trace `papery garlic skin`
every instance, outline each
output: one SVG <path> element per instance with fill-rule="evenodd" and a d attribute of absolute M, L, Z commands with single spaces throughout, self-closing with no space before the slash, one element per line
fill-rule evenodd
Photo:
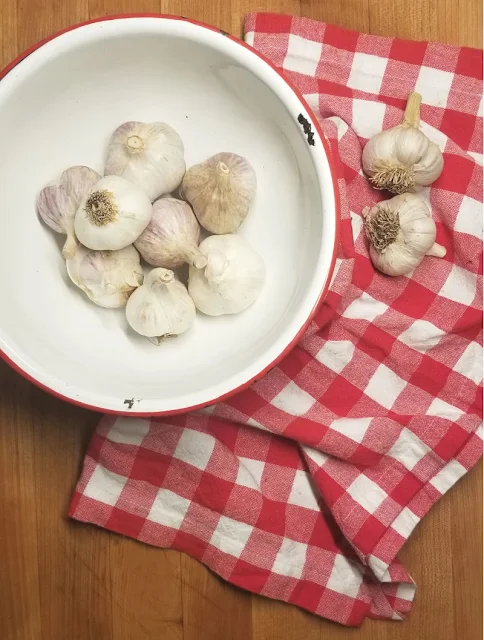
<path fill-rule="evenodd" d="M 119 250 L 133 243 L 145 229 L 151 219 L 152 211 L 151 201 L 144 191 L 139 187 L 118 176 L 106 176 L 98 181 L 83 199 L 76 213 L 74 225 L 76 236 L 83 245 L 91 249 L 102 250 Z"/>
<path fill-rule="evenodd" d="M 183 142 L 178 134 L 172 127 L 165 123 L 157 122 L 147 124 L 133 121 L 125 123 L 118 127 L 110 139 L 105 169 L 105 175 L 118 175 L 137 185 L 145 191 L 152 202 L 161 195 L 174 191 L 181 183 L 186 167 L 184 157 L 184 147 Z"/>
<path fill-rule="evenodd" d="M 74 230 L 74 218 L 80 202 L 95 182 L 99 180 L 101 176 L 91 169 L 84 166 L 73 166 L 62 173 L 61 184 L 46 187 L 40 193 L 37 204 L 38 213 L 44 222 L 54 231 L 68 236 L 62 251 L 63 255 L 66 259 L 74 256 L 78 245 Z"/>
<path fill-rule="evenodd" d="M 446 253 L 445 248 L 435 243 L 436 233 L 435 223 L 430 216 L 429 208 L 423 199 L 416 195 L 406 193 L 379 203 L 371 208 L 366 208 L 363 213 L 366 234 L 370 242 L 370 257 L 375 267 L 383 273 L 393 276 L 405 275 L 417 267 L 426 255 L 437 257 L 444 257 Z"/>
<path fill-rule="evenodd" d="M 73 283 L 81 289 L 93 303 L 106 308 L 119 308 L 124 307 L 133 291 L 143 284 L 143 272 L 140 262 L 140 256 L 132 244 L 118 251 L 102 251 L 92 250 L 79 245 L 74 257 L 66 261 L 67 272 Z"/>
<path fill-rule="evenodd" d="M 180 189 L 182 196 L 190 203 L 199 222 L 209 232 L 217 234 L 228 234 L 236 231 L 247 216 L 251 204 L 256 194 L 257 182 L 255 171 L 246 159 L 233 153 L 224 152 L 215 155 L 204 162 L 192 167 L 186 172 Z"/>
<path fill-rule="evenodd" d="M 198 310 L 207 315 L 216 316 L 227 314 L 236 314 L 246 309 L 257 300 L 263 289 L 265 280 L 265 266 L 262 257 L 240 236 L 229 234 L 208 237 L 200 244 L 199 249 L 207 258 L 207 265 L 203 270 L 190 266 L 188 290 Z"/>
<path fill-rule="evenodd" d="M 397 194 L 413 191 L 418 187 L 432 184 L 441 174 L 444 166 L 443 157 L 438 145 L 428 139 L 426 135 L 418 129 L 421 97 L 417 92 L 410 95 L 402 124 L 379 133 L 369 140 L 363 150 L 362 161 L 363 169 L 376 189 L 385 189 Z"/>
<path fill-rule="evenodd" d="M 162 198 L 153 204 L 153 215 L 148 225 L 134 244 L 145 261 L 156 267 L 163 267 L 169 269 L 176 269 L 187 263 L 202 269 L 207 263 L 206 257 L 198 250 L 200 236 L 200 227 L 194 213 L 186 202 L 172 198 Z"/>
<path fill-rule="evenodd" d="M 155 343 L 160 344 L 163 338 L 178 335 L 188 330 L 193 324 L 196 313 L 195 306 L 184 285 L 175 279 L 173 271 L 162 268 L 153 269 L 146 277 L 144 284 L 131 295 L 126 306 L 126 315 L 128 322 L 132 329 L 141 335 L 150 338 L 156 338 Z"/>
<path fill-rule="evenodd" d="M 68 196 L 73 199 L 77 207 L 79 206 L 86 195 L 102 177 L 100 174 L 88 167 L 84 166 L 73 166 L 62 173 L 61 180 L 61 184 Z"/>

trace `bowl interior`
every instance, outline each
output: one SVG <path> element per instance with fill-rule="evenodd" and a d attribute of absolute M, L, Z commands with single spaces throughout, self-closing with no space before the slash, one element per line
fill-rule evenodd
<path fill-rule="evenodd" d="M 56 38 L 32 53 L 0 81 L 0 139 L 7 152 L 0 156 L 1 187 L 0 192 L 0 292 L 3 307 L 0 319 L 0 348 L 26 373 L 63 396 L 107 410 L 127 411 L 126 399 L 134 399 L 133 412 L 174 411 L 208 402 L 239 387 L 269 365 L 290 344 L 310 314 L 329 275 L 335 235 L 335 205 L 329 166 L 320 141 L 310 148 L 297 118 L 303 107 L 282 79 L 254 54 L 223 35 L 187 22 L 166 19 L 135 18 L 86 25 Z M 257 172 L 258 190 L 253 209 L 239 231 L 264 258 L 268 273 L 262 296 L 242 315 L 211 318 L 198 314 L 193 330 L 158 347 L 128 329 L 124 312 L 98 308 L 70 283 L 60 251 L 62 239 L 43 225 L 36 215 L 35 201 L 40 188 L 58 179 L 62 170 L 73 164 L 85 164 L 102 173 L 107 142 L 112 131 L 125 120 L 167 121 L 184 139 L 188 167 L 220 151 L 232 151 L 248 158 Z"/>

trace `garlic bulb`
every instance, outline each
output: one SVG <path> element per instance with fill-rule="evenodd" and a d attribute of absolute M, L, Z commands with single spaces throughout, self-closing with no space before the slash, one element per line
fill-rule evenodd
<path fill-rule="evenodd" d="M 74 218 L 78 207 L 83 197 L 100 178 L 101 176 L 91 169 L 84 166 L 74 166 L 63 172 L 60 184 L 46 187 L 40 193 L 37 204 L 38 212 L 43 221 L 54 231 L 68 236 L 62 252 L 66 259 L 74 256 L 77 246 L 77 241 L 74 231 Z"/>
<path fill-rule="evenodd" d="M 397 194 L 414 191 L 415 187 L 430 185 L 439 177 L 443 169 L 443 157 L 439 147 L 428 139 L 426 135 L 419 130 L 421 95 L 413 92 L 409 97 L 402 124 L 379 133 L 369 140 L 363 151 L 362 162 L 364 171 L 369 177 L 371 183 L 378 189 L 385 189 Z"/>
<path fill-rule="evenodd" d="M 67 270 L 71 279 L 94 303 L 107 308 L 115 308 L 124 307 L 131 293 L 143 283 L 143 271 L 140 264 L 140 256 L 132 244 L 118 251 L 102 251 L 92 250 L 80 245 L 73 258 L 66 261 Z"/>
<path fill-rule="evenodd" d="M 213 156 L 206 161 L 190 168 L 185 175 L 181 188 L 181 194 L 191 205 L 201 225 L 211 233 L 226 234 L 236 231 L 248 214 L 249 208 L 255 196 L 257 183 L 254 170 L 247 160 L 242 157 L 232 153 L 220 153 Z"/>
<path fill-rule="evenodd" d="M 162 268 L 156 268 L 151 271 L 145 279 L 145 283 L 130 296 L 126 308 L 126 314 L 129 325 L 138 333 L 149 338 L 155 338 L 154 342 L 158 344 L 166 337 L 178 335 L 188 330 L 193 323 L 196 315 L 195 306 L 184 285 L 175 279 L 172 271 Z"/>
<path fill-rule="evenodd" d="M 173 198 L 162 198 L 153 204 L 153 214 L 149 224 L 135 243 L 136 247 L 145 261 L 154 266 L 172 269 L 180 267 L 186 262 L 202 269 L 208 263 L 205 257 L 198 249 L 200 234 L 200 228 L 195 216 L 187 203 Z"/>
<path fill-rule="evenodd" d="M 178 133 L 170 126 L 161 122 L 147 124 L 140 122 L 128 122 L 117 128 L 110 139 L 105 170 L 105 175 L 118 175 L 141 187 L 153 201 L 161 195 L 174 191 L 181 183 L 186 167 L 184 159 L 184 145 Z"/>
<path fill-rule="evenodd" d="M 98 181 L 83 199 L 75 215 L 75 233 L 80 242 L 90 249 L 105 250 L 119 250 L 133 243 L 147 226 L 152 214 L 152 206 L 149 198 L 141 188 L 118 176 L 107 176 Z"/>
<path fill-rule="evenodd" d="M 259 296 L 263 288 L 265 277 L 265 265 L 260 255 L 250 247 L 246 241 L 239 236 L 230 234 L 208 237 L 200 244 L 199 249 L 207 258 L 208 264 L 203 270 L 190 266 L 188 291 L 198 310 L 208 315 L 213 316 L 239 313 L 251 305 Z"/>
<path fill-rule="evenodd" d="M 366 234 L 370 242 L 370 257 L 376 268 L 388 275 L 395 276 L 407 274 L 415 268 L 423 259 L 425 255 L 440 257 L 445 257 L 446 249 L 435 242 L 436 234 L 436 227 L 426 203 L 418 196 L 408 193 L 396 196 L 386 201 L 381 202 L 371 208 L 364 209 L 363 214 Z"/>

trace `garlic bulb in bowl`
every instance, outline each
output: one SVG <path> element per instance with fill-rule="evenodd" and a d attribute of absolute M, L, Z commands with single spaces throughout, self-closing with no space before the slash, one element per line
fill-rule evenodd
<path fill-rule="evenodd" d="M 74 230 L 74 220 L 77 209 L 83 197 L 101 177 L 98 173 L 86 166 L 74 166 L 63 172 L 60 184 L 48 186 L 41 191 L 37 203 L 37 210 L 43 221 L 54 231 L 67 236 L 62 252 L 66 259 L 74 256 L 78 245 Z"/>
<path fill-rule="evenodd" d="M 172 198 L 162 198 L 153 204 L 153 215 L 148 225 L 134 244 L 146 262 L 156 267 L 163 267 L 169 269 L 175 269 L 187 263 L 202 269 L 207 263 L 206 257 L 198 250 L 200 235 L 200 228 L 196 218 L 190 207 L 186 202 Z"/>
<path fill-rule="evenodd" d="M 192 325 L 196 316 L 195 306 L 184 285 L 175 279 L 173 271 L 162 268 L 155 268 L 145 278 L 144 284 L 131 295 L 126 306 L 126 315 L 128 322 L 132 329 L 141 335 L 152 339 L 159 345 L 164 338 L 181 334 L 188 330 Z"/>
<path fill-rule="evenodd" d="M 195 214 L 202 226 L 211 233 L 220 234 L 227 234 L 236 231 L 248 214 L 250 206 L 255 196 L 257 184 L 255 171 L 246 159 L 233 153 L 217 153 L 204 162 L 190 168 L 184 176 L 181 188 L 181 194 L 192 206 Z"/>
<path fill-rule="evenodd" d="M 143 283 L 143 272 L 140 262 L 140 256 L 132 244 L 118 251 L 102 251 L 92 250 L 80 245 L 73 258 L 66 261 L 66 265 L 69 276 L 74 284 L 80 288 L 87 295 L 91 301 L 100 306 L 108 308 L 117 308 L 124 307 L 131 293 Z"/>
<path fill-rule="evenodd" d="M 161 195 L 174 191 L 181 183 L 186 167 L 184 159 L 184 145 L 178 133 L 169 125 L 161 122 L 147 124 L 140 122 L 127 122 L 118 127 L 110 139 L 105 169 L 105 175 L 118 175 L 141 187 L 147 194 L 152 202 Z"/>
<path fill-rule="evenodd" d="M 74 226 L 76 235 L 80 242 L 90 249 L 105 250 L 119 250 L 133 243 L 147 226 L 152 214 L 152 208 L 151 201 L 143 190 L 139 187 L 118 176 L 106 176 L 98 181 L 83 199 L 76 213 Z"/>
<path fill-rule="evenodd" d="M 249 307 L 259 296 L 263 288 L 265 279 L 265 267 L 262 257 L 241 237 L 236 235 L 229 234 L 208 237 L 200 244 L 199 249 L 207 258 L 207 265 L 203 270 L 190 266 L 188 290 L 197 308 L 206 315 L 215 316 L 238 313 Z"/>

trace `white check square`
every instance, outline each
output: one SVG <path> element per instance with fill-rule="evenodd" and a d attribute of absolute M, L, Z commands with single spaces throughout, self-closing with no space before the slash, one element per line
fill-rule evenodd
<path fill-rule="evenodd" d="M 387 409 L 391 409 L 399 395 L 406 385 L 406 381 L 401 378 L 390 369 L 383 364 L 380 364 L 372 376 L 364 392 L 368 396 Z"/>
<path fill-rule="evenodd" d="M 313 405 L 316 402 L 314 398 L 303 390 L 295 383 L 291 381 L 284 387 L 282 391 L 273 398 L 272 403 L 274 406 L 292 415 L 300 416 L 306 413 Z"/>
<path fill-rule="evenodd" d="M 356 52 L 354 55 L 350 75 L 347 84 L 350 88 L 357 89 L 365 92 L 377 94 L 379 93 L 388 61 L 386 58 L 364 53 Z"/>
<path fill-rule="evenodd" d="M 405 507 L 390 526 L 406 540 L 410 535 L 419 521 L 419 519 L 408 507 Z"/>
<path fill-rule="evenodd" d="M 376 318 L 384 313 L 388 310 L 388 306 L 372 297 L 365 292 L 363 292 L 357 299 L 353 301 L 343 313 L 343 317 L 351 319 L 361 319 L 373 322 Z"/>
<path fill-rule="evenodd" d="M 190 505 L 190 501 L 175 493 L 167 489 L 160 488 L 154 500 L 147 518 L 151 521 L 165 526 L 177 529 L 180 528 Z"/>
<path fill-rule="evenodd" d="M 338 341 L 328 340 L 317 354 L 316 359 L 332 371 L 339 373 L 344 369 L 351 360 L 353 356 L 355 347 L 351 341 L 346 340 Z"/>
<path fill-rule="evenodd" d="M 453 368 L 456 372 L 468 378 L 477 384 L 480 384 L 483 378 L 483 349 L 479 343 L 472 341 L 468 345 L 456 364 Z"/>
<path fill-rule="evenodd" d="M 435 475 L 429 482 L 442 494 L 449 490 L 460 478 L 464 476 L 467 470 L 456 459 L 452 460 Z"/>
<path fill-rule="evenodd" d="M 342 418 L 334 420 L 331 424 L 331 428 L 335 430 L 356 442 L 361 443 L 365 435 L 372 420 L 372 418 L 368 418 Z"/>
<path fill-rule="evenodd" d="M 442 296 L 469 307 L 473 301 L 476 294 L 477 279 L 476 275 L 454 264 L 452 269 L 439 293 Z"/>
<path fill-rule="evenodd" d="M 284 69 L 289 70 L 308 75 L 314 76 L 321 58 L 322 48 L 322 43 L 309 40 L 290 33 L 288 41 L 288 47 L 285 59 L 283 65 Z"/>
<path fill-rule="evenodd" d="M 384 129 L 383 124 L 386 109 L 386 105 L 382 102 L 376 102 L 359 99 L 353 99 L 352 104 L 353 113 L 352 128 L 362 138 L 369 139 Z"/>
<path fill-rule="evenodd" d="M 446 107 L 448 98 L 450 92 L 454 77 L 453 73 L 425 66 L 421 66 L 420 70 L 414 90 L 422 95 L 422 102 L 433 106 Z"/>
<path fill-rule="evenodd" d="M 441 339 L 446 333 L 428 321 L 419 319 L 413 322 L 407 330 L 399 336 L 399 340 L 412 348 L 424 353 L 429 349 L 437 345 Z"/>
<path fill-rule="evenodd" d="M 464 196 L 455 222 L 454 230 L 474 236 L 481 240 L 483 235 L 483 207 L 480 202 L 468 196 Z"/>
<path fill-rule="evenodd" d="M 252 526 L 246 523 L 234 520 L 225 516 L 221 516 L 216 528 L 213 533 L 210 540 L 210 544 L 223 552 L 236 557 L 240 557 L 244 550 L 250 536 L 253 530 Z"/>
<path fill-rule="evenodd" d="M 328 581 L 326 587 L 338 593 L 354 598 L 358 595 L 360 587 L 363 581 L 363 577 L 358 567 L 338 552 L 335 557 L 331 573 Z"/>
<path fill-rule="evenodd" d="M 83 495 L 102 503 L 114 506 L 117 502 L 127 481 L 127 478 L 112 472 L 98 464 L 90 478 L 84 491 Z"/>
<path fill-rule="evenodd" d="M 121 417 L 116 419 L 107 436 L 108 439 L 114 442 L 139 446 L 149 431 L 149 421 L 145 419 L 128 417 Z"/>
<path fill-rule="evenodd" d="M 408 428 L 403 428 L 397 439 L 388 452 L 387 455 L 399 461 L 406 468 L 411 471 L 418 463 L 423 458 L 428 454 L 430 450 L 428 446 L 424 443 L 413 433 Z"/>
<path fill-rule="evenodd" d="M 284 538 L 281 546 L 272 567 L 272 571 L 280 575 L 296 578 L 300 578 L 303 572 L 304 566 L 306 559 L 307 545 L 288 538 Z"/>
<path fill-rule="evenodd" d="M 361 473 L 350 485 L 347 491 L 358 504 L 370 513 L 374 513 L 385 499 L 388 497 L 385 491 L 382 489 L 374 482 Z"/>
<path fill-rule="evenodd" d="M 313 487 L 306 472 L 302 470 L 297 470 L 294 479 L 291 491 L 288 500 L 289 504 L 297 505 L 303 507 L 316 511 L 320 510 L 317 497 L 315 494 Z"/>
<path fill-rule="evenodd" d="M 241 457 L 239 459 L 239 468 L 236 483 L 242 486 L 255 489 L 260 489 L 261 480 L 264 469 L 264 462 L 257 460 Z"/>
<path fill-rule="evenodd" d="M 206 468 L 214 448 L 215 442 L 213 437 L 203 433 L 190 429 L 184 429 L 176 448 L 173 457 L 183 461 L 202 470 Z"/>

